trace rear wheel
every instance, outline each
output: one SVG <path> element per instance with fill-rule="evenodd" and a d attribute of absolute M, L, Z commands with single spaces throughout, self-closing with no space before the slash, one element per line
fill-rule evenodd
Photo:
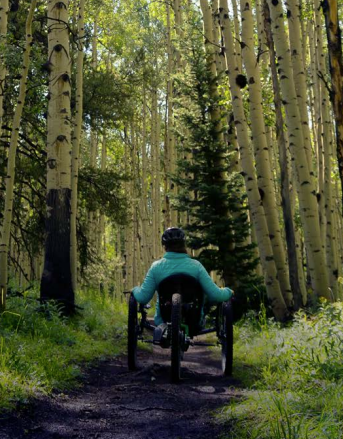
<path fill-rule="evenodd" d="M 221 335 L 222 357 L 222 370 L 224 375 L 228 376 L 232 375 L 233 357 L 233 315 L 232 306 L 231 302 L 224 302 L 222 310 L 222 331 Z"/>
<path fill-rule="evenodd" d="M 128 367 L 130 371 L 136 370 L 138 365 L 137 362 L 137 349 L 138 327 L 138 319 L 137 306 L 137 302 L 132 293 L 131 294 L 129 302 L 128 319 Z"/>
<path fill-rule="evenodd" d="M 181 347 L 181 333 L 180 329 L 181 325 L 182 299 L 180 294 L 174 294 L 172 297 L 172 304 L 171 327 L 171 380 L 174 384 L 180 381 L 181 362 L 181 354 L 182 356 Z"/>

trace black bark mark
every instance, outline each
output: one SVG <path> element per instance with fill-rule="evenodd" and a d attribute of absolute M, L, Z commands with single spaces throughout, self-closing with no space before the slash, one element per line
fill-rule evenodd
<path fill-rule="evenodd" d="M 75 299 L 72 284 L 70 262 L 70 209 L 71 189 L 51 189 L 47 196 L 47 206 L 48 212 L 46 220 L 45 262 L 41 282 L 41 301 L 54 300 L 60 303 L 65 314 L 72 314 L 75 310 L 74 298 Z"/>

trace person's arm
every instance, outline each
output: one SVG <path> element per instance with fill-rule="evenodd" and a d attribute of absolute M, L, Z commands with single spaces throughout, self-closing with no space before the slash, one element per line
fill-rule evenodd
<path fill-rule="evenodd" d="M 199 281 L 205 293 L 208 298 L 209 302 L 223 302 L 228 300 L 232 297 L 233 293 L 231 289 L 227 287 L 223 288 L 220 288 L 214 283 L 204 267 L 200 263 L 199 268 Z"/>
<path fill-rule="evenodd" d="M 149 270 L 145 278 L 143 283 L 140 287 L 138 286 L 134 287 L 132 291 L 134 295 L 134 296 L 138 302 L 145 305 L 146 304 L 152 299 L 157 288 L 157 285 L 154 276 L 154 267 L 152 266 Z"/>

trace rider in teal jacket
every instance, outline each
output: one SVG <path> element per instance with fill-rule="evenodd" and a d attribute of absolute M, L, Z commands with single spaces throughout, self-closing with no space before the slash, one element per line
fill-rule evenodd
<path fill-rule="evenodd" d="M 204 267 L 200 262 L 192 258 L 186 253 L 185 244 L 185 236 L 183 230 L 176 228 L 169 228 L 162 234 L 162 243 L 166 250 L 165 255 L 159 260 L 154 262 L 148 272 L 141 287 L 134 287 L 133 293 L 137 301 L 142 304 L 146 304 L 151 300 L 159 285 L 165 278 L 175 274 L 186 274 L 191 276 L 198 280 L 204 292 L 208 302 L 221 302 L 229 300 L 234 292 L 229 288 L 220 288 L 214 283 Z M 156 311 L 154 319 L 156 325 L 161 325 L 163 321 L 160 313 L 159 302 L 157 298 Z"/>

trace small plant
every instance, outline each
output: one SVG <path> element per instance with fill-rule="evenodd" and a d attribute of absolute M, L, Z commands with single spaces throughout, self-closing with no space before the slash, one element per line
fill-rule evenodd
<path fill-rule="evenodd" d="M 123 350 L 124 338 L 121 334 L 125 319 L 123 305 L 119 304 L 108 297 L 100 297 L 92 291 L 83 292 L 79 293 L 79 302 L 83 309 L 82 314 L 69 319 L 62 317 L 57 306 L 51 303 L 45 305 L 43 312 L 36 299 L 38 292 L 31 292 L 29 297 L 16 297 L 8 299 L 8 309 L 0 315 L 0 409 L 10 408 L 19 402 L 26 402 L 29 397 L 42 393 L 49 393 L 53 389 L 63 390 L 75 385 L 82 372 L 80 365 L 87 363 L 104 356 L 112 355 Z"/>
<path fill-rule="evenodd" d="M 279 415 L 271 425 L 271 429 L 273 434 L 274 439 L 308 439 L 308 434 L 307 427 L 304 426 L 304 418 L 302 415 L 299 420 L 298 414 L 293 414 L 291 415 L 288 411 L 287 406 L 284 405 L 284 401 L 274 396 L 273 401 Z"/>
<path fill-rule="evenodd" d="M 280 439 L 343 439 L 343 368 L 342 364 L 343 348 L 343 303 L 328 304 L 323 302 L 318 311 L 312 314 L 300 312 L 296 315 L 293 324 L 283 328 L 268 319 L 262 309 L 258 316 L 252 316 L 236 326 L 234 375 L 242 380 L 248 390 L 244 392 L 241 400 L 230 405 L 219 417 L 224 420 L 229 420 L 231 428 L 230 438 Z"/>

